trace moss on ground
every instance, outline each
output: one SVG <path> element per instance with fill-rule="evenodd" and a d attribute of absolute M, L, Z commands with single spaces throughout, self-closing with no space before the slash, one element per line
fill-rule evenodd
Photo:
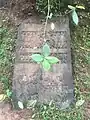
<path fill-rule="evenodd" d="M 15 30 L 13 26 L 12 26 L 10 21 L 7 15 L 3 13 L 5 12 L 1 11 L 0 12 L 0 85 L 1 83 L 0 87 L 1 85 L 0 90 L 1 92 L 0 93 L 4 92 L 5 93 L 7 89 L 10 89 L 10 86 L 12 77 L 13 61 L 13 57 L 15 41 Z M 2 84 L 3 82 L 3 86 L 2 88 Z"/>
<path fill-rule="evenodd" d="M 72 30 L 72 42 L 73 58 L 74 74 L 75 78 L 78 83 L 78 85 L 76 83 L 76 87 L 77 85 L 79 90 L 79 91 L 83 93 L 83 92 L 87 92 L 87 90 L 90 90 L 90 86 L 86 86 L 90 84 L 89 81 L 90 83 L 89 78 L 89 64 L 90 60 L 89 62 L 90 45 L 90 17 L 87 13 L 87 16 L 86 13 L 85 12 L 83 15 L 82 15 L 82 14 L 78 17 L 81 17 L 79 26 L 77 26 L 74 30 L 73 32 Z M 87 81 L 88 78 L 88 84 L 87 84 L 86 80 Z M 84 16 L 83 16 L 84 15 L 84 14 L 86 15 Z"/>
<path fill-rule="evenodd" d="M 88 113 L 87 114 L 85 118 L 83 118 L 87 120 L 90 119 L 90 109 L 88 109 L 88 111 L 85 110 L 90 107 L 89 103 L 90 105 L 90 14 L 89 3 L 88 5 L 89 1 L 88 0 L 84 1 L 83 0 L 79 0 L 78 3 L 76 0 L 76 4 L 82 4 L 86 6 L 87 6 L 85 11 L 80 11 L 78 12 L 79 18 L 79 25 L 73 28 L 72 29 L 71 36 L 72 34 L 72 50 L 73 66 L 73 72 L 75 83 L 75 96 L 77 100 L 82 98 L 83 99 L 84 99 L 86 104 L 85 104 L 84 108 L 86 108 L 82 110 L 84 113 L 83 115 L 83 117 L 86 113 L 84 112 L 86 112 Z"/>

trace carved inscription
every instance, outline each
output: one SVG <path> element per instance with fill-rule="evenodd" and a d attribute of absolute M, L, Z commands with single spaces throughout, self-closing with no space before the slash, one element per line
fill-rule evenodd
<path fill-rule="evenodd" d="M 41 46 L 43 42 L 44 38 L 43 37 L 43 33 L 37 32 L 39 31 L 35 31 L 29 32 L 30 31 L 24 32 L 22 30 L 21 36 L 22 40 L 20 41 L 16 41 L 20 43 L 18 44 L 17 45 L 17 49 L 20 50 L 18 49 L 28 48 L 32 48 L 37 47 L 37 48 Z"/>
<path fill-rule="evenodd" d="M 21 37 L 22 35 L 22 39 L 21 43 L 17 44 L 17 48 L 16 53 L 17 61 L 26 62 L 30 62 L 31 58 L 30 60 L 30 55 L 33 53 L 41 53 L 41 50 L 40 50 L 42 47 L 44 43 L 43 33 L 41 32 L 33 31 L 31 32 L 22 32 Z M 64 63 L 67 59 L 67 56 L 66 55 L 68 50 L 67 49 L 67 36 L 66 31 L 57 31 L 55 32 L 47 32 L 46 37 L 47 41 L 50 46 L 51 50 L 51 53 L 56 54 L 54 53 L 58 53 L 58 57 L 59 56 L 62 55 L 61 56 L 60 59 L 63 60 Z M 65 53 L 63 54 L 61 55 L 61 53 Z"/>
<path fill-rule="evenodd" d="M 66 31 L 58 31 L 60 32 L 56 31 L 58 32 L 48 32 L 47 35 L 47 39 L 49 43 L 51 48 L 55 48 L 58 49 L 56 48 L 60 49 L 63 48 L 61 49 L 66 49 L 67 47 L 67 36 Z"/>

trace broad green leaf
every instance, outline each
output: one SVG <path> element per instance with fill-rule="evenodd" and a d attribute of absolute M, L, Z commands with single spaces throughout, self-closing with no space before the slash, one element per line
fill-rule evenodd
<path fill-rule="evenodd" d="M 43 60 L 43 56 L 39 54 L 32 54 L 31 58 L 36 62 L 42 62 Z"/>
<path fill-rule="evenodd" d="M 48 60 L 44 59 L 44 61 L 42 63 L 44 70 L 48 71 L 51 67 L 50 62 L 49 64 Z"/>
<path fill-rule="evenodd" d="M 48 44 L 46 43 L 43 47 L 43 55 L 46 57 L 50 55 L 50 48 Z"/>
<path fill-rule="evenodd" d="M 3 102 L 7 96 L 4 94 L 0 94 L 0 102 Z"/>
<path fill-rule="evenodd" d="M 20 109 L 24 109 L 23 103 L 20 101 L 18 101 L 18 105 Z"/>
<path fill-rule="evenodd" d="M 72 10 L 75 10 L 75 7 L 74 6 L 68 5 L 68 8 Z"/>
<path fill-rule="evenodd" d="M 84 104 L 85 100 L 81 100 L 83 99 L 79 100 L 76 102 L 76 107 L 82 106 Z"/>
<path fill-rule="evenodd" d="M 84 6 L 80 6 L 76 5 L 76 8 L 82 9 L 86 9 L 85 8 Z"/>
<path fill-rule="evenodd" d="M 51 56 L 49 56 L 45 58 L 49 61 L 50 64 L 54 64 L 60 61 L 59 60 L 59 59 L 55 57 Z"/>
<path fill-rule="evenodd" d="M 72 17 L 73 21 L 77 26 L 79 21 L 78 16 L 75 10 L 72 12 Z"/>

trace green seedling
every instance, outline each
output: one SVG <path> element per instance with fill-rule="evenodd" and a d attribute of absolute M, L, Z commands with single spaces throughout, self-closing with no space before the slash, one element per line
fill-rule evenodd
<path fill-rule="evenodd" d="M 73 21 L 77 26 L 79 21 L 79 19 L 76 11 L 77 7 L 79 9 L 85 9 L 85 7 L 84 6 L 80 6 L 76 5 L 75 7 L 70 5 L 68 5 L 68 8 L 71 9 L 72 17 Z"/>
<path fill-rule="evenodd" d="M 57 63 L 58 61 L 59 63 L 59 59 L 53 56 L 49 56 L 50 54 L 50 48 L 48 44 L 47 43 L 43 46 L 42 50 L 42 54 L 32 54 L 31 58 L 36 62 L 41 64 L 43 67 L 45 71 L 51 70 L 50 69 L 52 65 Z"/>
<path fill-rule="evenodd" d="M 9 89 L 7 89 L 6 92 L 7 97 L 10 98 L 12 95 L 12 91 Z"/>

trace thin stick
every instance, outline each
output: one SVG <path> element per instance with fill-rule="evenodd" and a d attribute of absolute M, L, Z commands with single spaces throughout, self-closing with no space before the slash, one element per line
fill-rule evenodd
<path fill-rule="evenodd" d="M 46 34 L 46 29 L 48 20 L 50 9 L 50 5 L 49 0 L 48 1 L 48 10 L 46 19 L 44 31 L 44 40 L 46 43 L 46 38 L 45 40 Z"/>

